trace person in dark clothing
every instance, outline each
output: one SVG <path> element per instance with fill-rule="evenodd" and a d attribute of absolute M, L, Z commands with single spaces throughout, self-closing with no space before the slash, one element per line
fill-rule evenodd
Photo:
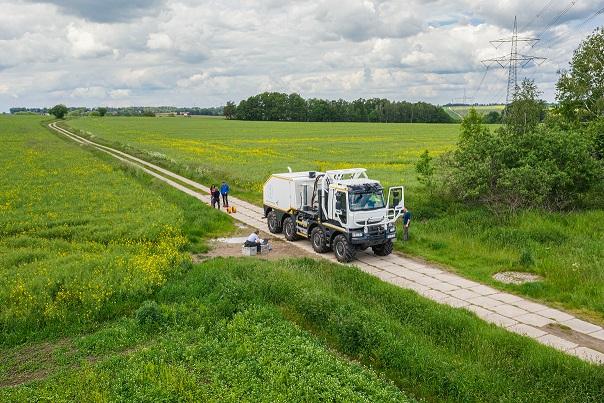
<path fill-rule="evenodd" d="M 220 209 L 220 193 L 218 189 L 215 185 L 212 185 L 210 189 L 211 197 L 211 204 L 213 208 L 217 208 Z"/>
<path fill-rule="evenodd" d="M 407 209 L 405 206 L 403 209 L 403 219 L 404 233 L 403 237 L 404 241 L 408 241 L 409 237 L 409 232 L 408 234 L 410 224 L 411 222 L 411 214 Z"/>
<path fill-rule="evenodd" d="M 220 189 L 220 193 L 222 196 L 223 205 L 224 207 L 228 207 L 229 206 L 228 201 L 228 194 L 230 190 L 229 185 L 224 181 L 223 180 Z"/>

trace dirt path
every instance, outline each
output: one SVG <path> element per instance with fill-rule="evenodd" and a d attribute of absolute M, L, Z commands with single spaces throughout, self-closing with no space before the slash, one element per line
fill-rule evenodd
<path fill-rule="evenodd" d="M 604 364 L 604 329 L 599 326 L 579 319 L 565 312 L 511 294 L 505 293 L 446 271 L 441 268 L 394 254 L 384 257 L 377 256 L 370 252 L 361 252 L 351 265 L 394 285 L 413 290 L 422 295 L 437 302 L 458 308 L 463 308 L 473 312 L 482 319 L 511 331 L 534 339 L 541 343 L 593 363 Z M 98 144 L 59 127 L 54 122 L 48 127 L 81 145 L 92 147 L 106 153 L 119 160 L 136 167 L 179 190 L 208 204 L 210 200 L 207 187 L 155 165 L 118 150 Z M 230 196 L 230 204 L 237 207 L 237 213 L 232 214 L 234 218 L 250 227 L 259 229 L 272 239 L 275 245 L 279 245 L 279 252 L 275 251 L 271 258 L 304 256 L 305 255 L 323 258 L 338 263 L 332 253 L 316 254 L 308 241 L 287 242 L 282 235 L 269 234 L 262 208 Z M 240 255 L 241 243 L 236 246 L 218 246 L 215 253 L 222 251 L 225 255 Z"/>

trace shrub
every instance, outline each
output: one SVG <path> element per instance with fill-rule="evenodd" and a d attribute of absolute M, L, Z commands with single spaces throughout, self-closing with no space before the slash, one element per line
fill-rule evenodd
<path fill-rule="evenodd" d="M 457 150 L 443 156 L 441 163 L 443 170 L 442 184 L 454 198 L 464 201 L 473 201 L 486 204 L 494 210 L 535 207 L 553 210 L 560 210 L 576 207 L 584 196 L 597 181 L 599 168 L 591 153 L 591 143 L 587 137 L 575 130 L 564 130 L 557 127 L 538 126 L 526 132 L 519 130 L 518 126 L 502 128 L 492 131 L 482 125 L 480 116 L 472 109 L 462 123 L 460 139 Z"/>
<path fill-rule="evenodd" d="M 525 248 L 522 252 L 519 259 L 519 264 L 524 267 L 529 267 L 533 265 L 534 265 L 534 260 L 531 249 Z"/>
<path fill-rule="evenodd" d="M 149 326 L 158 325 L 162 323 L 164 319 L 164 316 L 159 306 L 155 301 L 147 300 L 140 306 L 136 312 L 136 319 L 140 326 Z"/>

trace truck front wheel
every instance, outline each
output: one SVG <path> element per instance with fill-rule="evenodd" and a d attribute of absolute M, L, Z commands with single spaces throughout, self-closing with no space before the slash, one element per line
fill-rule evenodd
<path fill-rule="evenodd" d="M 267 215 L 267 219 L 268 227 L 269 231 L 274 234 L 282 232 L 282 228 L 281 223 L 278 218 L 276 212 L 272 209 Z"/>
<path fill-rule="evenodd" d="M 375 255 L 382 256 L 386 256 L 392 253 L 393 249 L 393 244 L 391 240 L 388 240 L 384 243 L 379 245 L 375 245 L 371 247 Z"/>
<path fill-rule="evenodd" d="M 324 233 L 323 229 L 319 227 L 315 227 L 311 232 L 311 238 L 313 249 L 318 253 L 324 253 L 330 250 L 327 244 L 327 240 Z"/>
<path fill-rule="evenodd" d="M 285 236 L 285 238 L 289 241 L 295 241 L 299 239 L 299 236 L 297 235 L 296 226 L 294 219 L 290 216 L 286 217 L 283 223 L 283 228 Z"/>
<path fill-rule="evenodd" d="M 336 258 L 340 262 L 346 263 L 354 260 L 356 253 L 356 249 L 353 245 L 349 243 L 345 235 L 340 234 L 335 237 L 333 241 L 333 247 Z"/>

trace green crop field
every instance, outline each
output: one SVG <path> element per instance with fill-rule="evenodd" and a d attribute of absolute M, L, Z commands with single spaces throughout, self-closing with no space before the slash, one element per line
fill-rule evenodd
<path fill-rule="evenodd" d="M 44 128 L 39 116 L 0 117 L 0 134 L 4 145 L 0 160 L 0 208 L 0 401 L 293 401 L 409 401 L 417 398 L 432 401 L 602 401 L 604 397 L 604 367 L 594 366 L 479 320 L 470 312 L 441 305 L 381 281 L 354 268 L 306 259 L 269 262 L 248 258 L 211 259 L 193 266 L 187 254 L 205 250 L 204 239 L 231 231 L 230 218 L 100 153 L 73 144 Z"/>
<path fill-rule="evenodd" d="M 427 202 L 425 192 L 417 182 L 414 166 L 420 153 L 427 149 L 435 156 L 455 147 L 460 126 L 432 124 L 310 123 L 233 121 L 201 118 L 105 118 L 70 119 L 66 124 L 100 140 L 121 147 L 209 184 L 224 179 L 230 182 L 237 196 L 260 204 L 262 184 L 271 173 L 286 171 L 287 165 L 296 170 L 324 170 L 359 166 L 367 168 L 370 176 L 380 180 L 387 186 L 402 184 L 406 187 L 406 203 L 414 213 L 415 221 L 410 242 L 396 242 L 400 251 L 448 265 L 449 269 L 495 287 L 527 296 L 570 310 L 581 316 L 604 323 L 604 240 L 604 212 L 600 210 L 553 213 L 526 211 L 511 215 L 497 215 L 483 209 L 467 206 L 435 206 Z M 504 285 L 492 279 L 492 274 L 509 270 L 530 271 L 545 277 L 543 282 L 520 285 Z"/>
<path fill-rule="evenodd" d="M 500 113 L 505 109 L 505 105 L 492 105 L 470 106 L 463 106 L 444 106 L 445 111 L 455 119 L 460 119 L 465 117 L 469 113 L 470 109 L 475 109 L 480 115 L 485 115 L 493 111 Z"/>

